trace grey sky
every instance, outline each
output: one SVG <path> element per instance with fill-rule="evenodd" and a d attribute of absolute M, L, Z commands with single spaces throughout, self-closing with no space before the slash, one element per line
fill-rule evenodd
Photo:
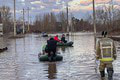
<path fill-rule="evenodd" d="M 17 18 L 18 18 L 22 16 L 22 12 L 21 12 L 23 8 L 27 9 L 29 6 L 30 10 L 30 14 L 33 19 L 37 14 L 42 14 L 52 12 L 58 13 L 62 11 L 63 11 L 67 10 L 64 8 L 66 8 L 66 4 L 68 1 L 69 8 L 69 12 L 73 14 L 75 17 L 80 18 L 85 18 L 87 14 L 92 12 L 92 0 L 16 0 L 16 6 Z M 5 5 L 10 7 L 11 9 L 12 14 L 13 12 L 13 0 L 0 0 L 0 6 L 1 6 Z M 111 3 L 109 1 L 111 0 L 95 0 L 96 2 L 96 7 L 99 7 L 105 4 L 108 5 Z M 114 5 L 119 8 L 120 2 L 120 0 L 112 0 L 114 1 Z"/>

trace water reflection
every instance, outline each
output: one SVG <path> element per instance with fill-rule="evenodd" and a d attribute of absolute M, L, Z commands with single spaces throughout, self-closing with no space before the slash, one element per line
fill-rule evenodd
<path fill-rule="evenodd" d="M 50 62 L 52 63 L 48 63 L 48 78 L 51 79 L 56 79 L 56 72 L 57 74 L 56 63 L 54 62 Z"/>

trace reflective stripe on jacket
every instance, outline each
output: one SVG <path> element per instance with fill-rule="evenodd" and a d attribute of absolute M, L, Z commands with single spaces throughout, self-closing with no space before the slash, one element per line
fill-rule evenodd
<path fill-rule="evenodd" d="M 99 60 L 105 62 L 109 62 L 113 61 L 116 53 L 116 50 L 115 49 L 113 40 L 109 38 L 103 38 L 99 40 L 97 46 L 97 55 Z"/>
<path fill-rule="evenodd" d="M 103 58 L 98 60 L 101 60 L 99 61 L 106 62 L 110 62 L 114 60 L 113 58 Z"/>

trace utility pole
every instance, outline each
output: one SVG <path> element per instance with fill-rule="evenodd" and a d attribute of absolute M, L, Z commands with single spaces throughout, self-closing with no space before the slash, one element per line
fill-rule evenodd
<path fill-rule="evenodd" d="M 67 30 L 68 40 L 69 42 L 69 18 L 68 13 L 69 15 L 68 6 L 68 2 L 66 6 L 67 18 Z"/>
<path fill-rule="evenodd" d="M 112 25 L 111 29 L 112 29 L 114 25 L 113 20 L 114 22 L 114 12 L 113 8 L 114 10 L 113 0 L 111 0 L 111 27 Z"/>
<path fill-rule="evenodd" d="M 93 0 L 93 20 L 94 32 L 94 44 L 95 42 L 94 46 L 95 51 L 96 49 L 96 21 L 95 8 L 95 1 Z"/>
<path fill-rule="evenodd" d="M 113 17 L 113 11 L 114 5 L 113 4 L 113 0 L 111 0 L 111 9 L 112 19 Z"/>
<path fill-rule="evenodd" d="M 69 13 L 68 10 L 68 2 L 66 7 L 67 17 L 67 32 L 69 35 L 69 23 L 68 18 L 69 20 L 68 13 Z"/>
<path fill-rule="evenodd" d="M 25 25 L 24 14 L 25 10 L 23 8 L 23 35 L 25 32 Z"/>
<path fill-rule="evenodd" d="M 2 21 L 1 10 L 0 11 L 0 23 L 2 23 Z"/>
<path fill-rule="evenodd" d="M 14 0 L 14 36 L 16 36 L 16 0 Z"/>
<path fill-rule="evenodd" d="M 28 33 L 30 29 L 30 27 L 29 22 L 30 24 L 30 17 L 29 19 L 30 14 L 29 16 L 29 10 L 30 10 L 28 6 Z"/>

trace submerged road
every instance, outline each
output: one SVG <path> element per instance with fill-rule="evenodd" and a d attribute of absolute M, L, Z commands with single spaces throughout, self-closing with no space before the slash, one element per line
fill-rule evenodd
<path fill-rule="evenodd" d="M 66 48 L 64 47 L 58 48 L 58 51 L 62 53 L 61 54 L 63 57 L 63 61 L 59 62 L 39 62 L 38 57 L 38 53 L 40 53 L 42 49 L 42 44 L 43 46 L 46 42 L 47 38 L 40 37 L 40 35 L 38 34 L 26 34 L 24 38 L 12 39 L 5 39 L 4 37 L 4 44 L 5 42 L 8 47 L 8 50 L 2 53 L 0 53 L 0 80 L 100 80 L 100 78 L 99 73 L 97 69 L 97 65 L 95 61 L 94 52 L 94 37 L 92 33 L 80 33 L 76 36 L 69 37 L 71 38 L 69 39 L 74 41 L 74 47 L 70 47 Z M 118 49 L 118 56 L 116 61 L 114 61 L 114 68 L 115 72 L 114 76 L 114 80 L 120 80 L 120 52 Z"/>

